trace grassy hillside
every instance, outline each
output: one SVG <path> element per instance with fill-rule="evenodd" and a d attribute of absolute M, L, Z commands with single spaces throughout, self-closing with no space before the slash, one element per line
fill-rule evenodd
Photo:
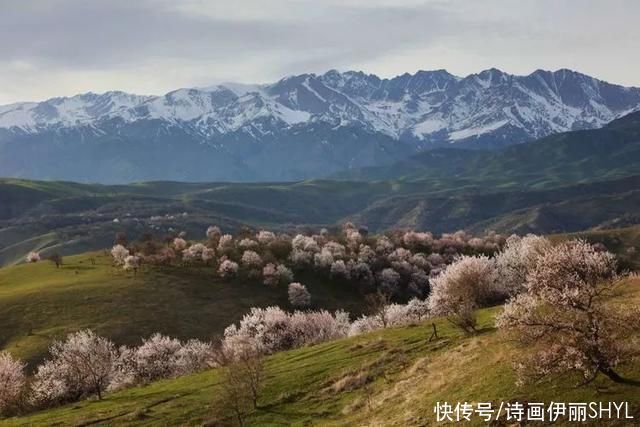
<path fill-rule="evenodd" d="M 147 231 L 160 236 L 171 230 L 185 230 L 191 239 L 200 239 L 209 224 L 217 224 L 227 231 L 233 231 L 243 224 L 274 229 L 288 230 L 309 225 L 330 226 L 348 219 L 377 231 L 400 227 L 427 229 L 438 233 L 466 229 L 482 235 L 487 230 L 509 233 L 516 232 L 557 233 L 578 231 L 604 225 L 639 224 L 640 217 L 635 208 L 640 202 L 640 175 L 608 181 L 594 182 L 547 189 L 500 189 L 484 185 L 481 181 L 469 186 L 456 187 L 456 181 L 376 182 L 311 181 L 298 183 L 264 184 L 197 184 L 162 182 L 114 186 L 86 185 L 70 183 L 0 180 L 0 202 L 0 206 L 14 206 L 0 221 L 0 266 L 19 263 L 30 250 L 42 251 L 43 255 L 56 251 L 66 255 L 110 247 L 116 231 L 125 231 L 133 239 Z"/>
<path fill-rule="evenodd" d="M 92 328 L 101 334 L 125 344 L 133 344 L 157 331 L 182 338 L 197 337 L 203 339 L 211 339 L 231 323 L 237 321 L 251 306 L 288 305 L 286 288 L 273 289 L 256 280 L 238 279 L 228 283 L 217 277 L 211 268 L 145 267 L 135 276 L 111 265 L 111 256 L 103 250 L 64 258 L 64 265 L 58 269 L 50 262 L 44 261 L 34 264 L 24 264 L 0 269 L 0 346 L 31 362 L 40 361 L 52 339 L 83 328 Z M 551 239 L 584 238 L 593 243 L 600 242 L 617 255 L 624 268 L 640 270 L 640 226 L 555 235 Z M 333 310 L 341 308 L 358 315 L 362 309 L 361 296 L 347 284 L 323 279 L 311 274 L 297 274 L 295 278 L 309 286 L 315 307 Z"/>
<path fill-rule="evenodd" d="M 369 225 L 373 230 L 400 227 L 433 230 L 437 232 L 465 229 L 480 235 L 489 230 L 505 233 L 525 234 L 531 232 L 541 234 L 568 232 L 583 230 L 606 223 L 623 222 L 636 225 L 640 220 L 635 208 L 640 202 L 640 177 L 630 177 L 612 181 L 596 182 L 542 190 L 516 190 L 485 192 L 467 192 L 459 194 L 409 194 L 379 199 L 361 211 L 348 218 L 356 223 Z"/>
<path fill-rule="evenodd" d="M 183 269 L 176 267 L 142 269 L 136 276 L 111 266 L 111 256 L 100 252 L 64 258 L 64 266 L 58 269 L 51 263 L 45 261 L 0 269 L 0 347 L 31 363 L 39 361 L 44 355 L 52 340 L 84 328 L 89 328 L 122 344 L 135 344 L 157 331 L 184 339 L 191 338 L 211 339 L 230 324 L 237 321 L 252 307 L 274 305 L 288 307 L 286 288 L 271 289 L 258 281 L 240 280 L 225 282 L 215 276 L 211 269 Z M 312 295 L 314 306 L 334 310 L 340 308 L 358 314 L 361 309 L 360 296 L 356 291 L 341 283 L 297 275 L 297 279 L 305 283 Z"/>
<path fill-rule="evenodd" d="M 441 336 L 439 340 L 428 342 L 431 329 L 430 324 L 398 329 L 388 329 L 370 334 L 277 354 L 267 359 L 264 389 L 259 400 L 260 407 L 248 419 L 248 425 L 391 425 L 413 426 L 436 425 L 433 410 L 436 401 L 461 402 L 493 402 L 495 409 L 502 402 L 571 402 L 628 401 L 635 418 L 640 417 L 640 387 L 615 384 L 601 378 L 589 387 L 575 387 L 578 378 L 569 376 L 526 387 L 515 387 L 511 365 L 516 349 L 493 329 L 493 317 L 498 309 L 486 309 L 479 312 L 481 331 L 477 336 L 464 336 L 443 320 L 436 321 Z M 200 425 L 204 422 L 213 422 L 214 398 L 220 391 L 220 372 L 215 369 L 188 377 L 160 382 L 110 395 L 102 401 L 86 401 L 19 418 L 5 420 L 1 425 Z M 634 304 L 640 303 L 640 280 L 632 279 L 628 283 L 619 299 Z M 640 363 L 624 365 L 621 370 L 626 376 L 640 378 Z M 485 425 L 477 416 L 470 425 Z M 628 420 L 605 425 L 629 425 Z"/>

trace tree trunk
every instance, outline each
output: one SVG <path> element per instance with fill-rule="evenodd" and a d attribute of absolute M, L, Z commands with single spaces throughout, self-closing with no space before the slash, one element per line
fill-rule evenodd
<path fill-rule="evenodd" d="M 640 386 L 640 381 L 626 378 L 622 377 L 610 367 L 605 368 L 601 368 L 600 371 L 609 378 L 616 383 L 636 386 Z"/>
<path fill-rule="evenodd" d="M 429 342 L 430 342 L 435 339 L 438 339 L 437 331 L 435 323 L 432 323 L 432 327 L 433 331 L 431 337 L 430 335 Z"/>

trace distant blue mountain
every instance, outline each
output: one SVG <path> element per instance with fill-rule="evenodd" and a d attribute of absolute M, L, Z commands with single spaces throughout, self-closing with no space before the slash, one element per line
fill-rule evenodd
<path fill-rule="evenodd" d="M 640 89 L 613 85 L 571 70 L 537 71 L 527 76 L 514 76 L 494 68 L 461 78 L 442 70 L 418 72 L 385 79 L 359 72 L 330 71 L 322 75 L 308 74 L 287 77 L 273 84 L 253 85 L 229 83 L 206 88 L 179 89 L 162 96 L 139 96 L 120 92 L 90 93 L 36 103 L 20 103 L 0 107 L 0 175 L 42 179 L 48 178 L 113 183 L 162 179 L 197 181 L 253 181 L 296 180 L 327 175 L 341 170 L 389 164 L 423 150 L 435 147 L 493 148 L 526 142 L 558 132 L 597 128 L 640 107 Z"/>

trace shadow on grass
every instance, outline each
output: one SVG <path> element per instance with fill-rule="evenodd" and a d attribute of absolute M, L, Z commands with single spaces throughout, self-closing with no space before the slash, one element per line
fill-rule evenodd
<path fill-rule="evenodd" d="M 64 265 L 59 268 L 63 270 L 68 270 L 85 271 L 96 270 L 97 266 L 74 265 L 73 265 Z"/>

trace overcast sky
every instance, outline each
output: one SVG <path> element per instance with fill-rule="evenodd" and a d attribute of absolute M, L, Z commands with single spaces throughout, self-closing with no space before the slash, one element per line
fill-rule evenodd
<path fill-rule="evenodd" d="M 614 83 L 640 86 L 640 1 L 634 0 L 421 0 L 90 0 L 0 0 L 0 104 L 74 94 L 88 91 L 101 92 L 117 89 L 142 94 L 161 94 L 180 87 L 203 86 L 229 81 L 253 83 L 269 82 L 291 74 L 356 69 L 388 77 L 406 72 L 444 68 L 457 75 L 467 75 L 493 66 L 514 74 L 527 74 L 539 68 L 548 69 L 571 68 Z"/>

